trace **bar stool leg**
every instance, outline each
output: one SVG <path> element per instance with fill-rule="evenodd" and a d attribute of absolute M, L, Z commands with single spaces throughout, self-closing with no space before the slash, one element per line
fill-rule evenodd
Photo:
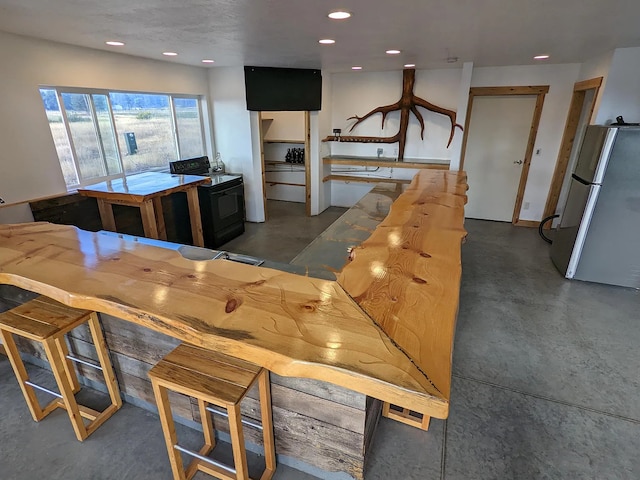
<path fill-rule="evenodd" d="M 268 370 L 263 369 L 259 379 L 260 404 L 261 408 L 261 417 L 263 429 L 263 437 L 265 460 L 265 464 L 266 468 L 260 480 L 270 480 L 275 472 L 276 464 L 275 447 L 273 426 L 271 398 L 269 375 Z"/>
<path fill-rule="evenodd" d="M 118 385 L 113 368 L 112 364 L 110 360 L 105 339 L 98 319 L 97 313 L 91 312 L 88 323 L 96 351 L 103 373 L 106 386 L 112 403 L 117 411 L 122 405 L 122 401 Z"/>
<path fill-rule="evenodd" d="M 88 434 L 79 408 L 74 396 L 73 389 L 69 382 L 68 373 L 65 368 L 66 362 L 61 358 L 60 353 L 62 349 L 60 342 L 65 340 L 61 337 L 51 337 L 43 341 L 44 348 L 49 361 L 66 409 L 78 441 L 82 441 L 87 438 Z"/>
<path fill-rule="evenodd" d="M 211 413 L 206 409 L 207 403 L 201 399 L 198 399 L 198 403 L 204 437 L 204 444 L 198 453 L 203 456 L 207 456 L 212 451 L 215 446 L 215 437 Z M 194 458 L 186 469 L 185 476 L 187 480 L 190 480 L 197 472 L 199 467 L 202 462 L 197 458 Z"/>
<path fill-rule="evenodd" d="M 65 362 L 66 366 L 65 370 L 66 372 L 74 394 L 80 391 L 80 386 L 76 371 L 75 366 L 72 361 L 68 358 L 69 352 L 67 344 L 63 336 L 61 343 L 59 342 L 60 347 L 61 347 L 59 352 L 61 357 Z"/>
<path fill-rule="evenodd" d="M 204 455 L 208 454 L 215 446 L 216 444 L 211 412 L 206 408 L 206 402 L 198 398 L 198 402 L 201 419 L 205 441 L 205 446 L 208 450 Z"/>
<path fill-rule="evenodd" d="M 21 389 L 30 412 L 34 421 L 38 422 L 46 416 L 37 399 L 33 388 L 24 382 L 29 380 L 28 374 L 25 368 L 11 333 L 0 330 L 0 339 L 1 339 Z M 53 401 L 54 406 L 47 414 L 54 408 L 57 401 Z"/>
<path fill-rule="evenodd" d="M 177 436 L 175 431 L 175 427 L 169 402 L 167 389 L 159 385 L 152 379 L 152 385 L 158 408 L 164 436 L 171 466 L 173 472 L 174 480 L 186 480 L 183 463 L 181 455 L 174 447 L 177 443 Z"/>
<path fill-rule="evenodd" d="M 249 480 L 248 474 L 248 470 L 241 417 L 239 404 L 235 404 L 227 407 L 228 416 L 230 428 L 230 433 L 237 480 Z"/>

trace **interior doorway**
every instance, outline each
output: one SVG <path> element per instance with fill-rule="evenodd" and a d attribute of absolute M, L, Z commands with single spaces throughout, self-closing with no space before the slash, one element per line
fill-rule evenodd
<path fill-rule="evenodd" d="M 475 87 L 470 89 L 466 123 L 467 127 L 463 138 L 461 168 L 467 171 L 469 179 L 468 201 L 465 210 L 466 217 L 511 222 L 516 225 L 529 223 L 519 221 L 523 197 L 545 96 L 548 91 L 548 86 L 528 86 L 526 87 Z"/>
<path fill-rule="evenodd" d="M 261 148 L 263 193 L 265 220 L 269 220 L 268 204 L 266 200 L 276 200 L 300 203 L 304 203 L 307 217 L 311 215 L 310 132 L 310 111 L 283 111 L 281 112 L 260 112 L 259 117 Z"/>
<path fill-rule="evenodd" d="M 574 89 L 556 165 L 553 176 L 544 212 L 544 219 L 558 212 L 558 204 L 563 208 L 566 201 L 567 187 L 569 177 L 566 172 L 572 172 L 586 128 L 590 123 L 603 77 L 599 77 L 579 82 L 574 85 Z M 546 222 L 545 228 L 551 228 L 551 222 Z"/>

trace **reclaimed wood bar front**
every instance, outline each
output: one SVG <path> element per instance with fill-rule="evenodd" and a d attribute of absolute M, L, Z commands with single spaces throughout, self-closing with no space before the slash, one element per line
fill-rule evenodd
<path fill-rule="evenodd" d="M 172 251 L 58 225 L 43 223 L 0 226 L 0 282 L 43 294 L 71 306 L 96 310 L 143 326 L 181 340 L 242 358 L 263 366 L 283 377 L 298 377 L 321 380 L 437 418 L 448 416 L 452 350 L 460 279 L 460 246 L 465 234 L 463 224 L 466 183 L 464 172 L 422 171 L 392 206 L 391 212 L 367 242 L 355 250 L 355 259 L 344 270 L 338 282 L 320 280 L 263 268 L 233 263 L 223 260 L 191 261 Z M 358 478 L 362 471 L 357 467 L 349 472 Z"/>

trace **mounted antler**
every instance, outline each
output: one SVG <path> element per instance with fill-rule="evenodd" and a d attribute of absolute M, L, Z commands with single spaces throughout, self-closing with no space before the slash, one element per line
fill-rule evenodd
<path fill-rule="evenodd" d="M 451 129 L 447 147 L 451 144 L 456 127 L 463 131 L 463 126 L 456 123 L 456 112 L 435 105 L 413 94 L 415 79 L 415 69 L 404 69 L 403 74 L 403 91 L 400 100 L 394 104 L 378 107 L 361 117 L 357 116 L 349 117 L 348 120 L 357 119 L 349 131 L 351 131 L 359 124 L 373 115 L 378 113 L 382 113 L 382 128 L 389 112 L 400 111 L 400 130 L 396 135 L 388 137 L 352 136 L 327 136 L 324 141 L 356 142 L 369 143 L 399 143 L 399 151 L 398 160 L 403 160 L 409 119 L 409 112 L 413 113 L 419 121 L 421 128 L 421 136 L 423 140 L 425 127 L 424 120 L 417 107 L 422 107 L 433 112 L 448 116 L 451 122 Z"/>

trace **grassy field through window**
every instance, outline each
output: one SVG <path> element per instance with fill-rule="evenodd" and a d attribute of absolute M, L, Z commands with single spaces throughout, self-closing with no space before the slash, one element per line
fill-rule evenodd
<path fill-rule="evenodd" d="M 132 174 L 155 169 L 168 168 L 168 163 L 178 159 L 169 108 L 163 109 L 118 111 L 113 112 L 122 161 L 126 174 Z M 67 112 L 76 150 L 80 159 L 90 158 L 101 159 L 101 154 L 96 141 L 96 131 L 88 113 Z M 184 158 L 203 154 L 202 135 L 198 110 L 195 106 L 193 109 L 180 108 L 177 112 L 181 148 Z M 61 166 L 67 185 L 77 184 L 78 180 L 64 124 L 59 111 L 48 110 L 47 114 L 54 142 L 56 146 Z M 84 179 L 104 176 L 104 167 L 93 162 L 85 162 L 83 170 Z M 137 153 L 129 154 L 125 136 L 126 132 L 134 132 L 137 145 Z M 98 121 L 101 132 L 110 132 L 110 124 L 108 115 L 98 114 Z M 108 150 L 113 144 L 113 138 L 102 138 L 107 155 L 111 157 Z M 112 174 L 112 162 L 108 161 Z"/>

